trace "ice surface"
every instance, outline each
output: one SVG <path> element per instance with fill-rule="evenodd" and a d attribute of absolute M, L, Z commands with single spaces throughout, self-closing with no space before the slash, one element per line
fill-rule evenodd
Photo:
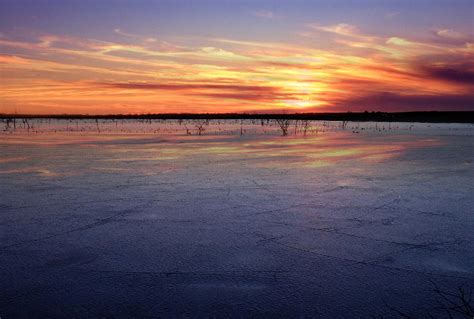
<path fill-rule="evenodd" d="M 94 121 L 77 122 L 37 120 L 29 130 L 19 124 L 16 131 L 9 129 L 0 134 L 0 316 L 5 318 L 26 317 L 107 317 L 316 317 L 338 318 L 361 317 L 400 317 L 399 311 L 415 317 L 447 315 L 436 310 L 438 296 L 433 290 L 436 283 L 443 291 L 456 292 L 459 287 L 474 289 L 474 125 L 455 124 L 381 123 L 350 123 L 344 131 L 338 123 L 315 122 L 305 137 L 300 127 L 283 138 L 277 126 L 257 121 L 211 121 L 202 136 L 198 136 L 193 122 L 99 122 L 100 134 Z M 190 129 L 191 136 L 186 134 L 185 123 Z"/>

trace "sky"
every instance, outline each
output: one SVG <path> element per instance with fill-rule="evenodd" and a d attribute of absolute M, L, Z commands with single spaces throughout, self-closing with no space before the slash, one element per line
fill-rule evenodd
<path fill-rule="evenodd" d="M 281 0 L 187 0 L 100 0 L 0 0 L 0 113 L 37 114 L 108 114 L 266 112 L 276 113 L 319 112 L 474 110 L 474 1 L 470 0 L 367 0 L 355 1 L 329 0 L 325 1 Z"/>

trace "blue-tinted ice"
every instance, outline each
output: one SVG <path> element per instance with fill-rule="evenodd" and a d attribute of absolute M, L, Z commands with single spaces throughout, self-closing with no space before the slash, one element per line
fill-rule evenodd
<path fill-rule="evenodd" d="M 436 308 L 439 297 L 433 288 L 456 294 L 458 287 L 474 288 L 474 125 L 401 123 L 351 123 L 343 131 L 338 123 L 313 122 L 305 137 L 301 127 L 290 126 L 289 136 L 281 137 L 277 127 L 266 123 L 211 121 L 200 137 L 193 122 L 100 122 L 98 133 L 96 122 L 49 122 L 41 120 L 29 131 L 21 127 L 0 134 L 0 316 L 5 318 L 26 317 L 54 318 L 119 317 L 316 317 L 339 318 L 381 316 L 388 319 L 404 313 L 415 317 L 447 314 Z"/>

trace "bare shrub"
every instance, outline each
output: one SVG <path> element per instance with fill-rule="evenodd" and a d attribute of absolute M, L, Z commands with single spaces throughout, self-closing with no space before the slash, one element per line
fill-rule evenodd
<path fill-rule="evenodd" d="M 458 287 L 457 292 L 451 292 L 442 290 L 437 286 L 435 282 L 432 282 L 434 286 L 434 291 L 437 295 L 436 301 L 439 309 L 444 311 L 451 318 L 453 314 L 463 315 L 469 318 L 474 318 L 474 304 L 472 298 L 472 289 L 467 290 L 463 287 Z"/>
<path fill-rule="evenodd" d="M 5 126 L 4 130 L 5 132 L 10 131 L 11 127 L 10 123 L 14 122 L 11 120 L 13 119 L 7 118 L 5 121 Z"/>
<path fill-rule="evenodd" d="M 431 308 L 426 310 L 425 315 L 421 317 L 419 313 L 416 317 L 386 304 L 387 307 L 401 318 L 411 319 L 411 318 L 438 318 L 441 313 L 443 313 L 445 318 L 474 318 L 474 302 L 472 299 L 472 289 L 467 289 L 461 286 L 457 288 L 457 291 L 448 291 L 440 289 L 438 285 L 433 281 L 430 280 L 434 287 L 435 298 L 434 302 L 435 304 Z"/>
<path fill-rule="evenodd" d="M 99 133 L 101 133 L 99 125 L 98 119 L 95 119 L 96 125 L 98 132 Z"/>
<path fill-rule="evenodd" d="M 187 122 L 184 120 L 181 119 L 178 121 L 179 125 L 183 125 L 184 126 L 186 131 L 186 135 L 191 135 L 191 132 L 188 126 L 187 127 Z"/>
<path fill-rule="evenodd" d="M 23 126 L 27 125 L 26 126 L 28 131 L 29 132 L 32 127 L 30 125 L 27 118 L 24 118 L 23 121 Z"/>
<path fill-rule="evenodd" d="M 311 128 L 311 124 L 309 120 L 303 120 L 302 128 L 303 126 L 303 133 L 305 137 L 307 133 L 307 131 Z"/>
<path fill-rule="evenodd" d="M 342 129 L 346 129 L 348 122 L 347 120 L 343 120 L 341 125 Z"/>
<path fill-rule="evenodd" d="M 209 125 L 209 120 L 205 119 L 207 120 L 199 120 L 195 122 L 195 126 L 197 130 L 197 133 L 200 137 L 205 130 L 206 128 L 204 127 Z"/>
<path fill-rule="evenodd" d="M 290 124 L 290 120 L 286 119 L 276 119 L 276 121 L 282 132 L 282 136 L 287 136 L 288 134 L 288 129 Z"/>

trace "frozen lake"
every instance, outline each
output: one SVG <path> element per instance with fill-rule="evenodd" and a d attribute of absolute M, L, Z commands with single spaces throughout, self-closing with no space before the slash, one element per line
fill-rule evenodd
<path fill-rule="evenodd" d="M 460 286 L 467 291 L 474 288 L 474 124 L 348 123 L 344 130 L 338 122 L 312 122 L 304 135 L 303 123 L 288 126 L 289 135 L 284 137 L 275 123 L 255 121 L 211 121 L 199 137 L 196 122 L 156 121 L 149 123 L 133 121 L 66 121 L 30 120 L 29 124 L 18 121 L 14 132 L 11 122 L 0 135 L 0 317 L 5 318 L 31 318 L 264 317 L 308 317 L 341 318 L 356 317 L 399 318 L 402 313 L 412 317 L 447 316 L 448 297 L 457 304 Z M 467 318 L 452 310 L 452 317 Z"/>

